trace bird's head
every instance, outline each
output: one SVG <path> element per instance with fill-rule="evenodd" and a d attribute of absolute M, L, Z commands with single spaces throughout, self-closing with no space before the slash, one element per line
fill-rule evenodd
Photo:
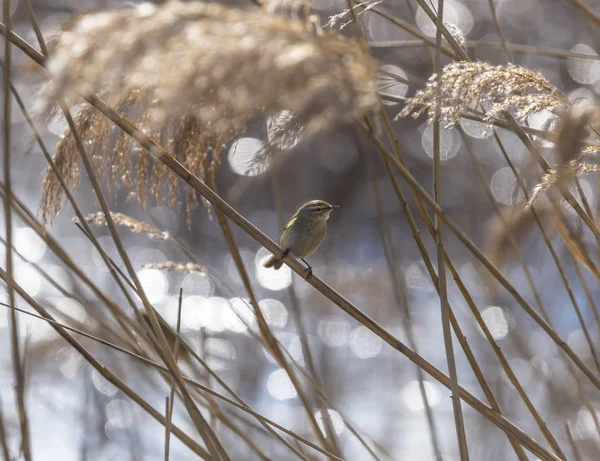
<path fill-rule="evenodd" d="M 325 201 L 321 200 L 314 200 L 304 204 L 297 212 L 297 216 L 305 217 L 314 220 L 321 220 L 326 221 L 329 217 L 330 212 L 335 208 L 340 207 L 337 205 L 332 205 Z"/>

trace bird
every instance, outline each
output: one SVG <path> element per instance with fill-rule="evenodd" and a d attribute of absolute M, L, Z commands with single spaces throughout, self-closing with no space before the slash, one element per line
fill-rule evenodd
<path fill-rule="evenodd" d="M 289 253 L 301 259 L 307 266 L 307 280 L 312 274 L 312 268 L 304 259 L 312 254 L 317 250 L 324 240 L 327 232 L 327 221 L 332 210 L 339 207 L 338 205 L 332 205 L 325 201 L 321 200 L 313 200 L 302 205 L 286 224 L 280 233 L 279 244 L 285 251 L 279 256 L 273 255 L 262 265 L 266 268 L 272 268 L 276 270 L 280 269 L 283 264 L 283 260 Z"/>

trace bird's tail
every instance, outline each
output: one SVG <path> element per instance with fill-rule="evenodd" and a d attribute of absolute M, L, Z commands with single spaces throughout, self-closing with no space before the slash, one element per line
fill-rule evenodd
<path fill-rule="evenodd" d="M 283 264 L 283 260 L 273 255 L 262 265 L 266 268 L 273 268 L 277 270 L 281 268 Z"/>

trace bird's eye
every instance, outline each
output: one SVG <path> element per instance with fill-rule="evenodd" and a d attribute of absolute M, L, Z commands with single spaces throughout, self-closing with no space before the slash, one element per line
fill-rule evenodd
<path fill-rule="evenodd" d="M 315 211 L 319 213 L 323 211 L 323 209 L 321 208 L 316 208 Z"/>

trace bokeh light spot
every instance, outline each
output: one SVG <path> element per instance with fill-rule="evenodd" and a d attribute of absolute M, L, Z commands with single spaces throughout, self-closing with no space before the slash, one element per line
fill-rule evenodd
<path fill-rule="evenodd" d="M 440 160 L 445 161 L 449 160 L 457 154 L 461 146 L 462 142 L 459 136 L 454 129 L 446 129 L 440 128 Z M 428 157 L 433 158 L 434 154 L 433 141 L 433 125 L 427 124 L 423 130 L 421 141 L 424 150 Z"/>
<path fill-rule="evenodd" d="M 505 337 L 509 331 L 509 324 L 507 316 L 503 308 L 496 306 L 491 306 L 483 311 L 481 315 L 493 338 L 497 340 Z M 479 332 L 483 335 L 483 330 Z"/>
<path fill-rule="evenodd" d="M 525 198 L 524 194 L 517 182 L 517 179 L 514 173 L 510 167 L 503 167 L 494 173 L 490 181 L 490 187 L 492 194 L 497 201 L 503 204 L 508 205 L 519 203 Z"/>
<path fill-rule="evenodd" d="M 273 291 L 278 291 L 289 287 L 292 282 L 292 271 L 287 265 L 283 265 L 280 269 L 276 270 L 272 268 L 266 268 L 262 266 L 268 258 L 272 256 L 270 252 L 264 248 L 261 247 L 256 254 L 255 259 L 255 266 L 256 276 L 259 283 L 263 287 Z"/>
<path fill-rule="evenodd" d="M 359 358 L 363 359 L 367 359 L 375 357 L 381 352 L 382 344 L 382 340 L 364 326 L 360 326 L 353 331 L 350 338 L 350 347 L 353 354 Z"/>
<path fill-rule="evenodd" d="M 14 242 L 15 248 L 28 262 L 37 262 L 42 258 L 46 250 L 46 245 L 43 239 L 31 228 L 16 228 L 14 231 Z"/>
<path fill-rule="evenodd" d="M 331 422 L 331 424 L 336 435 L 340 435 L 344 429 L 344 423 L 343 419 L 340 414 L 336 411 L 332 409 L 327 409 L 327 413 Z M 315 418 L 320 429 L 326 435 L 325 423 L 324 418 L 322 411 L 318 411 L 315 415 Z"/>
<path fill-rule="evenodd" d="M 403 397 L 405 403 L 411 411 L 422 411 L 425 407 L 420 388 L 419 382 L 415 380 L 409 383 L 404 390 Z M 423 381 L 423 384 L 429 405 L 433 407 L 439 404 L 441 397 L 441 393 L 437 384 L 430 381 Z"/>
<path fill-rule="evenodd" d="M 331 347 L 341 347 L 346 345 L 349 340 L 351 332 L 351 326 L 349 322 L 342 318 L 334 317 L 330 317 L 320 320 L 318 327 L 318 334 L 322 341 L 327 345 Z"/>
<path fill-rule="evenodd" d="M 153 304 L 163 301 L 165 298 L 169 287 L 169 283 L 167 278 L 163 272 L 157 269 L 143 269 L 137 272 L 138 277 L 149 302 Z"/>
<path fill-rule="evenodd" d="M 232 144 L 229 150 L 228 157 L 229 164 L 232 170 L 239 175 L 246 176 L 255 176 L 261 174 L 268 168 L 268 161 L 255 162 L 258 156 L 264 147 L 264 143 L 260 140 L 256 138 L 252 138 L 244 137 L 237 140 Z"/>
<path fill-rule="evenodd" d="M 283 303 L 277 300 L 273 299 L 264 299 L 259 302 L 259 305 L 262 311 L 266 321 L 269 326 L 274 327 L 283 328 L 287 323 L 288 317 L 288 313 L 286 308 Z"/>
<path fill-rule="evenodd" d="M 270 374 L 267 380 L 267 388 L 270 394 L 277 400 L 288 400 L 296 397 L 297 393 L 290 379 L 285 370 L 279 369 Z"/>
<path fill-rule="evenodd" d="M 401 80 L 406 79 L 407 77 L 405 72 L 399 67 L 391 64 L 382 65 L 377 75 L 377 86 L 379 91 L 382 96 L 382 103 L 385 105 L 394 105 L 399 103 L 401 101 L 396 101 L 385 99 L 385 96 L 389 96 L 395 98 L 403 98 L 406 94 L 408 90 L 408 85 Z M 396 74 L 400 79 L 394 77 Z"/>

